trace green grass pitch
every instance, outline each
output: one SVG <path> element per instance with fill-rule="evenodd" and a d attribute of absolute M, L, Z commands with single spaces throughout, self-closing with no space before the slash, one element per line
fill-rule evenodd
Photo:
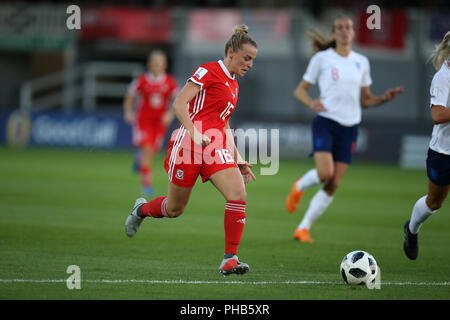
<path fill-rule="evenodd" d="M 15 149 L 0 147 L 0 299 L 140 299 L 157 300 L 188 299 L 201 300 L 252 299 L 261 300 L 344 299 L 373 300 L 450 299 L 450 204 L 448 200 L 437 214 L 428 220 L 421 230 L 419 238 L 419 256 L 417 261 L 409 261 L 402 251 L 403 223 L 409 217 L 415 201 L 427 192 L 427 178 L 424 170 L 404 170 L 394 165 L 370 164 L 356 160 L 345 176 L 332 204 L 310 231 L 315 243 L 305 244 L 294 241 L 292 235 L 316 189 L 307 190 L 296 213 L 288 214 L 283 205 L 294 179 L 313 166 L 311 158 L 300 161 L 282 160 L 278 174 L 271 176 L 259 176 L 259 166 L 253 167 L 258 180 L 247 185 L 247 220 L 238 256 L 252 267 L 247 275 L 223 277 L 218 271 L 224 248 L 223 218 L 225 201 L 210 183 L 197 182 L 184 214 L 176 219 L 146 219 L 135 237 L 129 239 L 124 232 L 124 223 L 136 198 L 140 196 L 139 176 L 131 172 L 133 151 L 44 149 Z M 343 283 L 339 271 L 340 263 L 345 254 L 356 249 L 366 250 L 374 255 L 381 269 L 381 290 L 370 290 L 363 286 L 352 287 Z M 163 167 L 163 154 L 156 159 L 154 186 L 159 196 L 167 192 L 167 177 Z M 68 265 L 78 265 L 81 270 L 81 290 L 68 290 L 66 283 Z"/>

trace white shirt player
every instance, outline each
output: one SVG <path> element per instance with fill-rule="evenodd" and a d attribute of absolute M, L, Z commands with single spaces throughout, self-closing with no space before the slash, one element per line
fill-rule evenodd
<path fill-rule="evenodd" d="M 361 87 L 369 86 L 373 83 L 370 74 L 370 66 L 368 58 L 352 50 L 347 57 L 343 57 L 336 53 L 332 47 L 325 50 L 317 52 L 311 59 L 303 78 L 306 81 L 312 84 L 318 83 L 322 103 L 327 110 L 318 114 L 323 117 L 333 120 L 344 126 L 352 126 L 361 123 L 361 108 L 360 99 Z"/>
<path fill-rule="evenodd" d="M 439 105 L 450 109 L 450 60 L 446 60 L 443 64 L 438 72 L 435 74 L 431 83 L 430 91 L 431 99 L 431 105 Z M 434 125 L 431 140 L 429 146 L 432 150 L 443 154 L 450 155 L 450 122 L 443 123 Z"/>

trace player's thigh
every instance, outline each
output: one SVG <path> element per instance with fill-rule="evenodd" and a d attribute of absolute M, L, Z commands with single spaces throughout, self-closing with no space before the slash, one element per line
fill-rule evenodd
<path fill-rule="evenodd" d="M 182 187 L 175 184 L 169 181 L 168 184 L 168 192 L 166 205 L 166 209 L 169 216 L 175 217 L 181 215 L 184 211 L 185 208 L 188 203 L 192 191 L 192 187 Z"/>
<path fill-rule="evenodd" d="M 225 169 L 218 171 L 212 174 L 209 178 L 212 183 L 222 194 L 226 200 L 246 201 L 246 195 L 245 186 L 242 177 L 241 173 L 237 167 L 230 167 Z"/>
<path fill-rule="evenodd" d="M 331 152 L 323 151 L 317 151 L 314 153 L 314 157 L 319 178 L 322 181 L 328 181 L 332 179 L 334 175 L 335 167 L 335 165 L 332 154 Z"/>
<path fill-rule="evenodd" d="M 430 209 L 435 210 L 440 208 L 443 204 L 448 195 L 450 187 L 450 185 L 442 186 L 437 185 L 435 184 L 430 180 L 429 179 L 428 188 L 428 195 L 426 201 L 427 204 Z"/>

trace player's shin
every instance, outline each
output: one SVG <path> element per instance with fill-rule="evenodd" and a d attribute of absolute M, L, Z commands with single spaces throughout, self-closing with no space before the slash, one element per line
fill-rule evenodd
<path fill-rule="evenodd" d="M 410 232 L 413 234 L 417 234 L 419 231 L 422 225 L 431 215 L 437 211 L 438 210 L 431 210 L 426 203 L 426 199 L 427 197 L 426 195 L 422 197 L 416 202 L 416 203 L 413 209 L 409 226 Z"/>
<path fill-rule="evenodd" d="M 142 218 L 149 217 L 158 218 L 169 217 L 167 213 L 166 206 L 167 197 L 158 197 L 144 204 L 140 209 L 140 215 Z"/>
<path fill-rule="evenodd" d="M 150 166 L 146 165 L 141 165 L 140 170 L 141 178 L 141 182 L 143 187 L 147 187 L 151 186 L 151 179 L 152 169 Z"/>
<path fill-rule="evenodd" d="M 313 197 L 303 219 L 298 228 L 299 229 L 305 229 L 309 230 L 313 222 L 315 222 L 323 213 L 328 207 L 332 203 L 333 197 L 328 195 L 323 189 L 320 189 Z"/>
<path fill-rule="evenodd" d="M 246 219 L 245 208 L 247 203 L 243 201 L 236 201 L 230 200 L 226 202 L 226 206 L 224 219 L 225 239 L 225 254 L 232 254 L 236 255 L 243 231 Z"/>

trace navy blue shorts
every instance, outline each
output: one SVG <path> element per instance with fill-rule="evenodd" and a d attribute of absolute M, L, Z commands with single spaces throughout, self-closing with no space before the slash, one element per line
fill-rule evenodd
<path fill-rule="evenodd" d="M 428 154 L 426 162 L 427 166 L 427 174 L 430 181 L 439 186 L 446 186 L 450 184 L 450 155 L 443 154 L 435 151 L 431 149 L 428 149 Z"/>
<path fill-rule="evenodd" d="M 313 134 L 313 153 L 320 151 L 325 151 L 331 153 L 335 162 L 343 162 L 349 164 L 351 164 L 353 160 L 353 155 L 356 149 L 356 145 L 358 133 L 358 124 L 350 127 L 343 126 L 333 120 L 319 116 L 318 116 L 314 119 L 312 128 Z"/>

